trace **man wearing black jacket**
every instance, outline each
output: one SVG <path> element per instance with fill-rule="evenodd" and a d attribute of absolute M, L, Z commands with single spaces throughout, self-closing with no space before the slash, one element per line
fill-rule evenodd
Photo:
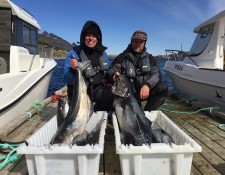
<path fill-rule="evenodd" d="M 146 51 L 146 47 L 145 47 L 147 39 L 147 33 L 142 30 L 138 30 L 133 33 L 131 38 L 131 42 L 125 51 L 117 56 L 111 65 L 111 69 L 109 70 L 109 74 L 112 80 L 118 75 L 123 74 L 127 76 L 130 81 L 132 85 L 132 89 L 135 96 L 139 102 L 143 101 L 147 101 L 146 106 L 145 104 L 144 110 L 147 111 L 157 110 L 164 102 L 168 92 L 167 86 L 161 81 L 162 77 L 160 72 L 157 66 L 157 63 L 154 57 Z"/>
<path fill-rule="evenodd" d="M 88 88 L 87 92 L 90 97 L 91 101 L 95 103 L 94 111 L 110 111 L 112 107 L 113 103 L 113 95 L 111 91 L 111 85 L 108 81 L 108 70 L 111 63 L 106 52 L 107 47 L 102 45 L 102 33 L 99 26 L 96 22 L 92 21 L 87 21 L 84 25 L 81 32 L 80 37 L 80 45 L 74 48 L 67 54 L 64 67 L 64 79 L 67 85 L 68 97 L 70 104 L 73 96 L 73 84 L 75 76 L 75 70 L 78 66 L 78 62 L 89 61 L 91 63 L 83 72 L 84 77 Z"/>

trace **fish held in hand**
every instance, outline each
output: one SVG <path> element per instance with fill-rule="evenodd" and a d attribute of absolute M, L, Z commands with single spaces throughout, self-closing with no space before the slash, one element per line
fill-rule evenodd
<path fill-rule="evenodd" d="M 150 145 L 153 141 L 153 138 L 151 128 L 151 123 L 145 115 L 144 111 L 141 108 L 137 100 L 134 96 L 131 89 L 131 85 L 128 79 L 123 75 L 120 75 L 115 78 L 114 86 L 113 84 L 112 91 L 115 95 L 114 99 L 115 111 L 119 124 L 120 128 L 124 135 L 124 140 L 128 140 L 125 138 L 129 138 L 129 140 L 133 139 L 133 140 L 134 145 L 139 146 L 146 144 Z M 132 141 L 129 141 L 129 143 L 132 143 Z"/>
<path fill-rule="evenodd" d="M 82 70 L 85 69 L 86 65 L 90 63 L 79 63 L 79 64 L 78 68 L 74 70 L 75 76 L 75 78 L 73 84 L 73 97 L 70 105 L 69 110 L 63 123 L 61 124 L 56 133 L 53 137 L 51 141 L 51 144 L 60 143 L 64 143 L 70 145 L 72 144 L 73 139 L 79 135 L 83 132 L 88 121 L 93 112 L 93 108 L 89 97 L 87 93 L 87 87 L 84 79 L 82 74 Z"/>

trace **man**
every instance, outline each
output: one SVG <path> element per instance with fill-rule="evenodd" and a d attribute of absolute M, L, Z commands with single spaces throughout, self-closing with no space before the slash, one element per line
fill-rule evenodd
<path fill-rule="evenodd" d="M 125 74 L 130 81 L 132 85 L 132 89 L 134 94 L 138 101 L 147 101 L 146 106 L 145 104 L 144 110 L 147 111 L 157 110 L 164 102 L 168 92 L 167 86 L 161 81 L 162 79 L 161 74 L 157 66 L 155 58 L 150 54 L 146 50 L 147 33 L 142 30 L 138 30 L 133 33 L 131 38 L 131 42 L 123 53 L 119 54 L 112 63 L 111 68 L 109 72 L 111 79 L 116 78 L 114 77 L 121 74 Z"/>
<path fill-rule="evenodd" d="M 73 89 L 74 71 L 78 66 L 78 62 L 87 61 L 91 61 L 91 64 L 84 70 L 83 74 L 88 86 L 88 94 L 92 102 L 95 102 L 94 111 L 108 111 L 112 108 L 113 102 L 113 95 L 111 91 L 111 85 L 107 79 L 107 72 L 109 68 L 110 62 L 107 55 L 105 51 L 107 48 L 102 45 L 102 34 L 100 28 L 96 22 L 92 21 L 87 21 L 84 25 L 81 32 L 80 37 L 80 45 L 72 49 L 68 54 L 65 61 L 64 72 L 64 78 L 67 85 L 68 91 L 67 89 L 69 102 L 71 102 L 73 95 Z"/>

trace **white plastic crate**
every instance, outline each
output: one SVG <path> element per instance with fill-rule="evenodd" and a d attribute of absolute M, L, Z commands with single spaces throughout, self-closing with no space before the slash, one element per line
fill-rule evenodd
<path fill-rule="evenodd" d="M 115 135 L 116 147 L 116 153 L 119 154 L 120 158 L 121 171 L 123 175 L 190 175 L 192 163 L 193 153 L 196 152 L 201 152 L 201 146 L 198 144 L 184 132 L 167 117 L 163 112 L 159 111 L 154 111 L 150 112 L 145 112 L 146 116 L 150 121 L 154 121 L 172 137 L 174 143 L 172 145 L 168 145 L 164 143 L 153 143 L 149 146 L 146 145 L 140 146 L 127 145 L 121 144 L 120 134 L 119 131 L 117 119 L 115 115 L 113 117 L 113 122 Z"/>
<path fill-rule="evenodd" d="M 105 130 L 107 122 L 107 112 L 98 112 L 93 114 L 91 118 L 87 129 L 90 129 L 95 126 L 101 120 L 103 121 L 101 127 L 99 139 L 99 143 L 94 145 L 79 146 L 73 145 L 74 146 L 62 145 L 50 146 L 48 145 L 52 137 L 57 131 L 57 120 L 56 115 L 26 141 L 30 144 L 27 146 L 24 144 L 17 148 L 17 152 L 20 154 L 25 154 L 29 175 L 91 175 L 98 175 L 99 170 L 100 156 L 103 152 L 104 148 L 104 140 Z"/>

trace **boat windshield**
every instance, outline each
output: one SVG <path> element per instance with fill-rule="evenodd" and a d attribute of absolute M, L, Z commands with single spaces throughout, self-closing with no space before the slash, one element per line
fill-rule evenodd
<path fill-rule="evenodd" d="M 189 56 L 196 56 L 200 54 L 204 51 L 208 44 L 211 38 L 213 31 L 214 27 L 214 23 L 213 25 L 206 26 L 200 29 L 200 30 L 197 34 L 196 38 L 193 44 L 189 53 Z"/>

